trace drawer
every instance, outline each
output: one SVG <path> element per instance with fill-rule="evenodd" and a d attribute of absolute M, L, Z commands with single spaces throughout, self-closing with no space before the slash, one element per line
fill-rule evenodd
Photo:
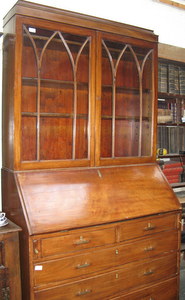
<path fill-rule="evenodd" d="M 104 271 L 108 270 L 112 267 L 119 264 L 119 261 L 116 262 L 117 255 L 116 254 L 116 248 L 113 247 L 108 249 L 94 252 L 79 254 L 81 255 L 76 255 L 69 257 L 65 257 L 60 259 L 44 262 L 40 264 L 34 264 L 34 285 L 39 286 L 45 284 L 60 282 L 64 280 L 73 281 L 75 278 L 78 279 L 78 277 L 86 277 L 93 273 L 97 273 L 99 271 Z"/>
<path fill-rule="evenodd" d="M 45 284 L 53 283 L 68 279 L 75 280 L 73 278 L 91 274 L 95 272 L 104 271 L 131 262 L 142 259 L 146 259 L 151 257 L 177 249 L 178 245 L 178 238 L 177 231 L 169 231 L 169 232 L 157 234 L 153 237 L 154 236 L 136 242 L 117 246 L 102 250 L 96 251 L 89 253 L 84 253 L 80 255 L 44 262 L 41 264 L 34 264 L 34 285 L 37 286 Z"/>
<path fill-rule="evenodd" d="M 57 255 L 61 253 L 77 251 L 81 250 L 115 243 L 115 227 L 111 227 L 113 228 L 108 228 L 99 230 L 87 231 L 81 231 L 80 233 L 76 233 L 68 234 L 52 237 L 41 239 L 41 252 L 42 252 L 41 256 L 44 257 L 55 255 Z"/>
<path fill-rule="evenodd" d="M 177 216 L 175 215 L 162 215 L 164 216 L 156 217 L 151 217 L 147 218 L 137 219 L 130 221 L 123 222 L 118 228 L 120 241 L 123 241 L 143 236 L 162 231 L 164 231 L 177 228 Z"/>
<path fill-rule="evenodd" d="M 65 284 L 65 285 L 38 291 L 35 291 L 35 300 L 59 300 L 63 299 L 67 300 L 80 299 L 86 299 L 97 300 L 111 298 L 115 295 L 119 293 L 127 292 L 127 293 L 133 289 L 136 289 L 140 287 L 146 287 L 146 286 L 161 280 L 171 277 L 176 274 L 177 270 L 177 258 L 176 254 L 171 254 L 164 257 L 145 263 L 135 263 L 128 265 L 124 268 L 102 275 L 87 279 L 82 280 L 69 284 Z"/>
<path fill-rule="evenodd" d="M 174 230 L 170 231 L 168 231 L 164 233 L 163 232 L 145 237 L 145 239 L 143 239 L 130 243 L 121 245 L 117 247 L 117 257 L 120 257 L 119 262 L 119 264 L 123 264 L 139 260 L 148 259 L 162 254 L 163 253 L 167 253 L 173 251 L 175 251 L 180 247 L 179 242 L 178 231 Z"/>
<path fill-rule="evenodd" d="M 135 293 L 130 293 L 126 295 L 115 297 L 117 298 L 112 298 L 111 300 L 155 300 L 177 300 L 179 299 L 178 282 L 178 278 L 176 277 L 161 283 L 157 285 L 151 286 L 148 288 L 143 289 L 139 291 L 133 292 Z"/>

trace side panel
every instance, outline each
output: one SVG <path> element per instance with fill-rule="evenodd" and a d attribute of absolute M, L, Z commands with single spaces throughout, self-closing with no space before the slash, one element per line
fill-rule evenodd
<path fill-rule="evenodd" d="M 3 51 L 3 83 L 2 106 L 2 142 L 3 146 L 2 150 L 3 160 L 3 166 L 9 168 L 13 168 L 13 160 L 14 154 L 13 156 L 14 136 L 14 87 L 15 65 L 15 18 L 13 18 L 4 28 Z"/>

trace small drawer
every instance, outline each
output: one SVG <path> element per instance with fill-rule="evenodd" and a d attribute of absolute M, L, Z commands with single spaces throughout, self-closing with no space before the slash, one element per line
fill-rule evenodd
<path fill-rule="evenodd" d="M 67 234 L 41 239 L 41 246 L 42 252 L 41 256 L 44 257 L 55 255 L 62 253 L 77 251 L 79 250 L 92 248 L 104 245 L 111 244 L 115 243 L 115 229 L 113 226 L 112 228 L 108 228 L 99 230 L 87 231 L 83 231 L 76 233 Z"/>
<path fill-rule="evenodd" d="M 176 254 L 171 254 L 166 256 L 159 259 L 156 259 L 150 262 L 137 264 L 139 263 L 128 264 L 125 268 L 121 269 L 105 274 L 78 281 L 70 284 L 67 284 L 52 288 L 43 290 L 35 291 L 35 300 L 61 300 L 61 294 L 64 300 L 83 299 L 89 299 L 93 300 L 108 299 L 116 297 L 118 294 L 131 292 L 133 289 L 137 289 L 142 286 L 143 288 L 150 284 L 154 284 L 175 275 L 177 271 L 177 258 Z"/>
<path fill-rule="evenodd" d="M 118 228 L 119 232 L 119 237 L 120 241 L 123 241 L 139 237 L 145 236 L 150 234 L 177 228 L 177 215 L 173 214 L 175 215 L 165 215 L 158 217 L 150 217 L 139 219 L 137 219 L 130 221 L 123 222 Z"/>

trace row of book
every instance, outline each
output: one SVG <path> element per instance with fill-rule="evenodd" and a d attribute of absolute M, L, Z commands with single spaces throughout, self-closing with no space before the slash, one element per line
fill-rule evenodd
<path fill-rule="evenodd" d="M 183 163 L 179 161 L 168 160 L 170 161 L 165 161 L 164 163 L 160 164 L 163 172 L 165 176 L 170 184 L 175 183 L 181 182 L 181 176 L 184 172 Z"/>
<path fill-rule="evenodd" d="M 165 63 L 159 63 L 158 70 L 158 88 L 159 92 L 165 93 L 169 93 L 176 94 L 185 95 L 185 67 L 182 67 L 177 65 Z"/>
<path fill-rule="evenodd" d="M 179 154 L 179 151 L 184 151 L 185 149 L 185 126 L 168 126 L 158 125 L 157 135 L 157 148 L 163 148 L 167 150 L 167 153 L 172 154 Z"/>
<path fill-rule="evenodd" d="M 158 99 L 158 123 L 179 123 L 184 122 L 183 116 L 184 117 L 185 115 L 185 101 L 184 99 L 175 101 L 167 101 L 163 99 Z"/>

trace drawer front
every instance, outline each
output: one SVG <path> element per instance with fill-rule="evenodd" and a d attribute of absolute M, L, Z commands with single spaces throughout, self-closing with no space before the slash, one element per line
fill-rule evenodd
<path fill-rule="evenodd" d="M 63 235 L 56 237 L 46 238 L 41 240 L 42 257 L 45 257 L 60 254 L 60 253 L 71 252 L 94 247 L 115 243 L 115 229 L 113 226 L 113 228 L 98 230 L 90 231 L 86 231 L 79 233 L 69 234 Z"/>
<path fill-rule="evenodd" d="M 94 252 L 90 253 L 86 253 L 66 258 L 44 262 L 40 265 L 36 264 L 34 266 L 34 285 L 37 286 L 54 282 L 58 282 L 63 280 L 81 276 L 87 275 L 96 272 L 105 270 L 131 262 L 142 259 L 146 259 L 151 257 L 177 249 L 178 245 L 178 236 L 176 231 L 171 231 L 164 233 L 166 234 L 161 233 L 146 239 L 125 245 L 120 245 L 117 247 L 112 247 L 107 249 Z"/>
<path fill-rule="evenodd" d="M 130 293 L 126 295 L 115 297 L 117 298 L 112 298 L 111 300 L 157 300 L 177 300 L 179 299 L 178 294 L 178 281 L 177 277 L 164 282 L 154 286 L 138 291 L 134 292 L 135 293 Z"/>
<path fill-rule="evenodd" d="M 119 235 L 120 241 L 123 241 L 139 237 L 148 235 L 153 233 L 157 233 L 158 232 L 177 228 L 177 216 L 175 215 L 164 215 L 160 217 L 158 217 L 138 219 L 130 221 L 125 222 L 120 225 L 118 231 L 119 229 Z"/>
<path fill-rule="evenodd" d="M 103 275 L 73 283 L 45 290 L 35 292 L 35 300 L 59 300 L 63 299 L 67 300 L 80 299 L 86 299 L 97 300 L 109 298 L 114 298 L 113 296 L 119 293 L 128 292 L 132 289 L 140 288 L 138 286 L 143 286 L 155 283 L 176 274 L 177 270 L 177 257 L 174 253 L 166 256 L 159 259 L 154 260 L 150 262 L 140 264 L 134 263 L 122 269 Z"/>
<path fill-rule="evenodd" d="M 114 248 L 110 248 L 105 250 L 82 254 L 55 260 L 44 262 L 41 264 L 34 264 L 34 285 L 37 286 L 45 284 L 60 282 L 63 280 L 68 280 L 72 281 L 76 278 L 86 276 L 99 271 L 107 270 L 116 265 L 116 260 L 117 256 L 115 252 L 117 250 Z"/>
<path fill-rule="evenodd" d="M 171 230 L 173 231 L 168 231 L 164 233 L 163 232 L 149 236 L 144 239 L 130 243 L 118 246 L 117 249 L 116 254 L 117 252 L 117 257 L 121 257 L 119 259 L 119 264 L 123 264 L 136 261 L 138 260 L 147 259 L 151 258 L 158 255 L 172 251 L 176 251 L 179 247 L 179 241 L 178 232 L 175 230 Z"/>

